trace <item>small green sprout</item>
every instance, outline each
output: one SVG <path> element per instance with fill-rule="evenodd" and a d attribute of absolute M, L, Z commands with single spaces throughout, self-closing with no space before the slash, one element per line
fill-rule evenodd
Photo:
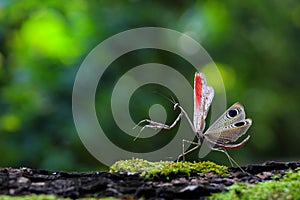
<path fill-rule="evenodd" d="M 273 174 L 271 177 L 272 180 L 279 180 L 281 177 L 281 175 L 279 174 Z"/>

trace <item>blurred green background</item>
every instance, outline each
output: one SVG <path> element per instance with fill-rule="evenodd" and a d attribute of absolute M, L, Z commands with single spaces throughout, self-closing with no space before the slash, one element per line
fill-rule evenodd
<path fill-rule="evenodd" d="M 227 95 L 228 105 L 238 101 L 244 104 L 248 116 L 254 119 L 254 123 L 249 132 L 252 136 L 250 142 L 241 149 L 231 152 L 232 156 L 241 164 L 259 163 L 268 160 L 299 160 L 300 123 L 299 118 L 300 108 L 299 104 L 300 100 L 300 2 L 296 0 L 284 1 L 260 1 L 256 0 L 248 2 L 238 1 L 166 1 L 109 1 L 83 0 L 65 1 L 47 0 L 43 1 L 33 0 L 22 1 L 0 0 L 0 156 L 0 167 L 19 167 L 24 166 L 54 170 L 92 170 L 101 169 L 101 164 L 87 152 L 76 132 L 72 115 L 72 89 L 77 70 L 85 57 L 94 47 L 107 38 L 122 31 L 134 28 L 152 26 L 169 28 L 187 34 L 202 44 L 218 66 L 224 78 Z M 128 59 L 126 65 L 138 58 L 143 63 L 149 62 L 149 57 L 155 57 L 157 62 L 168 60 L 168 55 L 145 53 Z M 207 158 L 219 163 L 229 164 L 226 157 L 212 152 Z M 146 109 L 142 109 L 136 118 L 146 118 L 148 113 Z M 117 68 L 109 73 L 121 73 Z M 190 84 L 193 80 L 193 74 L 190 74 Z M 110 81 L 106 78 L 106 85 L 111 85 Z M 176 58 L 170 62 L 176 65 Z M 170 109 L 172 114 L 177 114 Z"/>

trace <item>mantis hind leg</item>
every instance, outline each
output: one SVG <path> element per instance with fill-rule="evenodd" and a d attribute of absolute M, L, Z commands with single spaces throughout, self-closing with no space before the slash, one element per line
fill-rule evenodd
<path fill-rule="evenodd" d="M 233 163 L 244 173 L 246 173 L 238 164 L 229 154 L 226 150 L 227 149 L 215 148 L 211 148 L 212 150 L 221 152 L 225 154 L 230 162 L 232 167 L 234 167 Z"/>

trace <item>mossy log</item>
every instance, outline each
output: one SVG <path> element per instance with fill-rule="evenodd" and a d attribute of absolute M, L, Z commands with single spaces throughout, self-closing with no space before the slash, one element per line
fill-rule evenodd
<path fill-rule="evenodd" d="M 153 198 L 170 199 L 176 198 L 185 199 L 198 199 L 202 197 L 207 197 L 213 194 L 224 191 L 228 191 L 228 187 L 237 182 L 245 182 L 251 184 L 279 179 L 289 170 L 294 170 L 300 167 L 300 162 L 267 162 L 263 164 L 250 165 L 242 168 L 246 173 L 241 172 L 239 168 L 229 168 L 228 175 L 221 175 L 214 172 L 208 172 L 201 174 L 192 174 L 172 173 L 167 179 L 163 177 L 160 181 L 159 177 L 151 178 L 141 177 L 141 173 L 129 172 L 53 172 L 45 170 L 38 170 L 26 168 L 15 169 L 11 168 L 0 168 L 0 195 L 19 196 L 35 194 L 52 194 L 61 197 L 68 197 L 74 199 L 84 197 L 104 197 L 131 198 L 142 198 L 149 199 Z"/>

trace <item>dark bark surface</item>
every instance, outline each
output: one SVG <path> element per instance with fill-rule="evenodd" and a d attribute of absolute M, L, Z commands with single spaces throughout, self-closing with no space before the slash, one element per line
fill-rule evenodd
<path fill-rule="evenodd" d="M 170 199 L 176 198 L 185 199 L 198 199 L 202 197 L 208 196 L 212 193 L 226 191 L 228 186 L 232 185 L 235 182 L 244 182 L 253 183 L 271 180 L 272 175 L 277 174 L 283 174 L 288 170 L 300 167 L 300 162 L 267 162 L 263 164 L 251 165 L 242 168 L 248 173 L 242 173 L 238 168 L 230 168 L 230 176 L 225 177 L 211 173 L 207 173 L 203 175 L 188 176 L 184 175 L 175 175 L 168 180 L 151 180 L 143 178 L 136 173 L 119 173 L 97 172 L 52 172 L 44 170 L 37 170 L 26 168 L 15 169 L 11 168 L 0 168 L 0 194 L 5 195 L 11 195 L 16 196 L 34 194 L 52 194 L 63 197 L 77 198 L 82 197 L 93 196 L 98 197 L 111 196 L 123 198 L 130 196 L 135 198 L 142 197 L 149 199 L 153 198 Z"/>

